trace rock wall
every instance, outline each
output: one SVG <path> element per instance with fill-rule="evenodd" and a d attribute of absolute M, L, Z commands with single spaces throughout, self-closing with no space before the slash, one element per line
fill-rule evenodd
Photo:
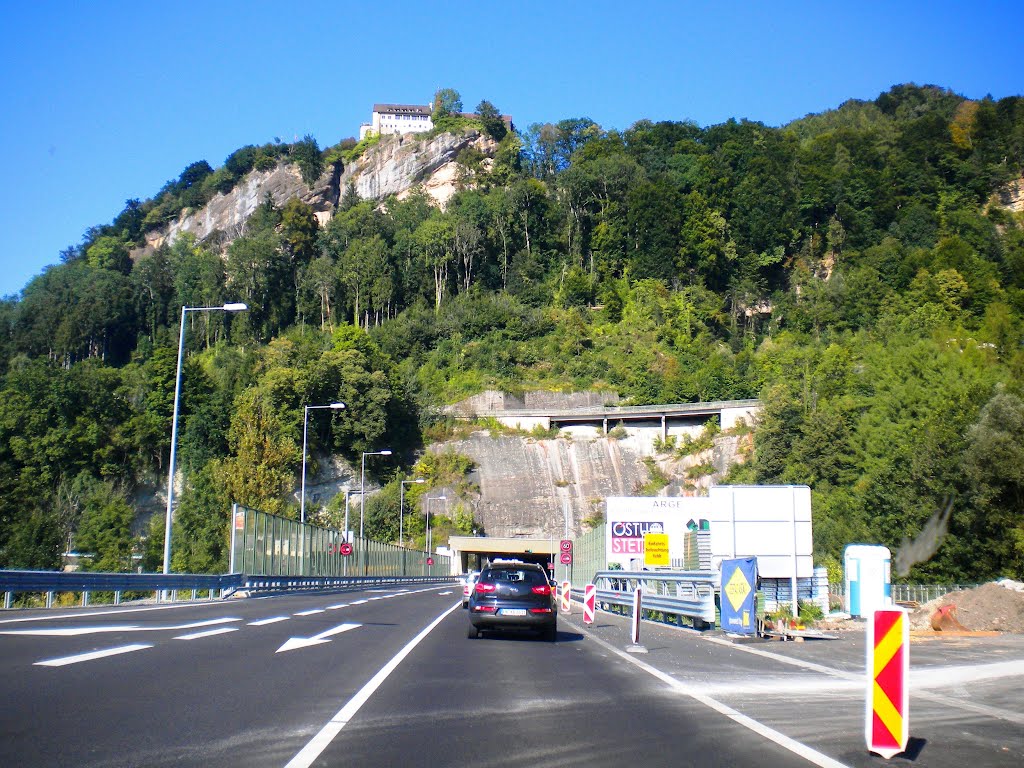
<path fill-rule="evenodd" d="M 470 457 L 478 464 L 472 479 L 479 485 L 479 495 L 473 500 L 460 500 L 472 506 L 475 520 L 489 536 L 561 536 L 564 529 L 564 505 L 568 505 L 570 512 L 570 530 L 581 532 L 583 520 L 602 510 L 605 496 L 628 495 L 648 481 L 648 473 L 640 452 L 627 442 L 606 438 L 587 440 L 569 440 L 564 438 L 540 440 L 504 435 L 492 436 L 483 430 L 463 440 L 433 445 L 430 450 L 440 452 L 448 449 Z"/>
<path fill-rule="evenodd" d="M 484 429 L 465 439 L 432 445 L 429 449 L 434 452 L 452 451 L 472 458 L 477 466 L 471 479 L 480 490 L 470 498 L 463 496 L 457 501 L 472 509 L 475 522 L 490 536 L 561 537 L 564 530 L 566 505 L 569 510 L 570 532 L 576 536 L 585 530 L 584 520 L 603 514 L 605 497 L 638 495 L 652 477 L 646 462 L 653 460 L 658 469 L 670 480 L 658 495 L 671 496 L 701 496 L 734 465 L 744 461 L 752 446 L 752 435 L 717 437 L 711 449 L 683 458 L 656 454 L 653 445 L 661 430 L 631 429 L 625 438 L 573 435 L 543 440 L 513 435 L 492 435 Z M 690 479 L 689 468 L 712 463 L 715 473 Z"/>
<path fill-rule="evenodd" d="M 305 185 L 297 165 L 283 162 L 270 171 L 252 171 L 227 194 L 218 194 L 199 210 L 187 210 L 166 227 L 147 234 L 145 247 L 132 251 L 132 258 L 137 259 L 166 243 L 170 244 L 183 233 L 191 233 L 201 241 L 219 234 L 221 245 L 225 246 L 243 233 L 245 222 L 268 195 L 278 207 L 297 197 L 311 207 L 322 226 L 328 222 L 337 208 L 343 190 L 351 184 L 361 199 L 379 200 L 391 195 L 405 196 L 415 186 L 422 186 L 438 205 L 443 207 L 458 188 L 459 174 L 456 159 L 461 151 L 472 145 L 490 158 L 498 146 L 494 141 L 475 130 L 460 134 L 441 134 L 428 141 L 402 136 L 384 137 L 348 167 L 342 168 L 340 163 L 328 167 L 312 186 Z"/>
<path fill-rule="evenodd" d="M 492 157 L 498 145 L 491 139 L 474 130 L 458 134 L 443 133 L 427 141 L 409 136 L 384 136 L 378 143 L 345 169 L 340 180 L 342 191 L 352 184 L 361 199 L 382 199 L 390 195 L 402 196 L 416 185 L 421 185 L 442 208 L 457 189 L 456 157 L 466 148 L 474 146 L 486 156 Z"/>

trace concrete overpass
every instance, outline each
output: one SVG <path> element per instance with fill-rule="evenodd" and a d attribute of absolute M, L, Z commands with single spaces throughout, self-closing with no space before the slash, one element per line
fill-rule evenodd
<path fill-rule="evenodd" d="M 751 425 L 762 404 L 756 399 L 636 406 L 614 406 L 571 408 L 526 408 L 483 410 L 459 414 L 458 418 L 492 417 L 506 426 L 529 431 L 536 429 L 571 429 L 575 427 L 591 427 L 605 434 L 620 424 L 629 427 L 660 427 L 662 440 L 666 440 L 671 432 L 701 429 L 710 417 L 718 416 L 722 430 L 729 430 L 742 420 Z"/>

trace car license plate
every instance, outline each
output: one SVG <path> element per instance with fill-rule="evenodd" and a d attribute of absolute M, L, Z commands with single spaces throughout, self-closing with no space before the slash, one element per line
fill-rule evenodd
<path fill-rule="evenodd" d="M 528 612 L 524 609 L 503 609 L 501 612 L 502 615 L 509 616 L 526 616 Z"/>

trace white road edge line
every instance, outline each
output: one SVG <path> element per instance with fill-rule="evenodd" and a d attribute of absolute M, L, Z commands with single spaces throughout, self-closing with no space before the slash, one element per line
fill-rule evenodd
<path fill-rule="evenodd" d="M 144 644 L 134 644 L 69 656 L 36 662 L 33 664 L 39 666 L 58 667 L 76 663 L 98 659 L 115 655 L 127 653 L 152 647 L 152 645 Z"/>
<path fill-rule="evenodd" d="M 285 768 L 309 768 L 377 689 L 423 639 L 442 621 L 457 609 L 461 607 L 461 603 L 457 603 L 436 618 L 414 638 L 394 657 L 383 667 L 363 687 L 313 738 L 294 758 L 286 764 Z"/>
<path fill-rule="evenodd" d="M 850 768 L 845 764 L 840 762 L 747 716 L 716 700 L 697 691 L 693 687 L 681 682 L 630 654 L 611 645 L 577 624 L 573 623 L 574 627 L 601 646 L 667 684 L 672 689 L 720 713 L 783 748 L 822 768 Z"/>

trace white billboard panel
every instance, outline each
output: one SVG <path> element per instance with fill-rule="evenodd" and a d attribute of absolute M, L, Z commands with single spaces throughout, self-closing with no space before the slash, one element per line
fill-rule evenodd
<path fill-rule="evenodd" d="M 629 570 L 631 561 L 643 559 L 643 534 L 648 533 L 665 533 L 669 535 L 670 558 L 682 559 L 687 523 L 698 525 L 701 519 L 708 521 L 711 534 L 712 567 L 717 569 L 722 559 L 757 556 L 759 575 L 768 578 L 810 577 L 813 573 L 810 490 L 805 486 L 714 486 L 707 497 L 612 497 L 606 498 L 606 554 L 608 561 Z"/>

